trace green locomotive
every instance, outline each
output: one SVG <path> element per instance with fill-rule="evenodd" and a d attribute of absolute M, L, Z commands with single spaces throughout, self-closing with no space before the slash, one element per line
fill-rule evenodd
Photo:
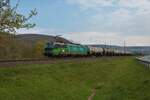
<path fill-rule="evenodd" d="M 86 46 L 78 44 L 71 44 L 57 43 L 47 43 L 45 48 L 44 53 L 46 56 L 83 56 L 88 55 L 89 51 L 89 48 Z"/>

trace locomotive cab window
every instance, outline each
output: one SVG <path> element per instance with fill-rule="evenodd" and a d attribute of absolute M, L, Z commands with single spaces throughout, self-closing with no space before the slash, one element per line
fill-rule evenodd
<path fill-rule="evenodd" d="M 65 45 L 55 44 L 55 48 L 65 48 L 67 46 Z"/>

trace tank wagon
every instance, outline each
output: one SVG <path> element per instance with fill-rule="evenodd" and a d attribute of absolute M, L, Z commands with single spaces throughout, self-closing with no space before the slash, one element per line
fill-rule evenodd
<path fill-rule="evenodd" d="M 103 53 L 104 51 L 103 55 L 108 56 L 114 56 L 114 50 L 109 48 L 103 48 Z"/>
<path fill-rule="evenodd" d="M 90 46 L 88 46 L 89 50 L 89 53 L 88 54 L 92 56 L 102 56 L 103 54 L 103 48 L 99 48 Z"/>
<path fill-rule="evenodd" d="M 131 53 L 122 51 L 120 50 L 116 50 L 108 48 L 101 48 L 97 47 L 89 46 L 78 44 L 68 44 L 60 43 L 54 42 L 56 43 L 47 43 L 44 49 L 44 55 L 47 56 L 118 56 L 131 55 Z"/>

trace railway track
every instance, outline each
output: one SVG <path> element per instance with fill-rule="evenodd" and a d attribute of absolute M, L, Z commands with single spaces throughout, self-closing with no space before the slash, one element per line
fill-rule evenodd
<path fill-rule="evenodd" d="M 54 57 L 54 59 L 50 58 L 43 58 L 35 59 L 30 58 L 26 59 L 12 59 L 0 60 L 0 67 L 13 67 L 17 65 L 22 65 L 35 64 L 44 64 L 53 63 L 57 61 Z"/>
<path fill-rule="evenodd" d="M 0 60 L 0 63 L 15 62 L 19 62 L 26 61 L 26 62 L 31 61 L 42 61 L 51 60 L 47 58 L 44 58 L 40 59 L 42 58 L 38 59 L 34 59 L 30 58 L 28 59 L 4 59 Z"/>
<path fill-rule="evenodd" d="M 0 60 L 0 67 L 12 67 L 17 65 L 21 65 L 36 64 L 53 64 L 58 63 L 63 61 L 68 62 L 73 61 L 77 61 L 78 62 L 84 60 L 89 60 L 96 59 L 98 58 L 84 57 L 52 57 L 54 58 L 50 57 L 52 58 L 44 58 L 34 59 L 30 58 L 26 59 L 12 59 Z"/>
<path fill-rule="evenodd" d="M 86 61 L 99 59 L 106 58 L 117 58 L 115 57 L 109 57 L 103 56 L 105 57 L 56 57 L 44 58 L 40 58 L 32 59 L 34 58 L 20 59 L 12 59 L 0 60 L 0 67 L 13 67 L 17 65 L 22 65 L 37 64 L 55 64 L 61 62 L 65 62 L 76 61 L 74 62 Z"/>

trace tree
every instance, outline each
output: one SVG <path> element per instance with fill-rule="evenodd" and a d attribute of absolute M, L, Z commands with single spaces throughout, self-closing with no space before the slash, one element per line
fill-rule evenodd
<path fill-rule="evenodd" d="M 34 56 L 40 58 L 38 57 L 43 57 L 44 49 L 43 49 L 45 45 L 45 43 L 48 41 L 44 40 L 40 40 L 38 41 L 37 41 L 34 47 Z"/>
<path fill-rule="evenodd" d="M 9 0 L 0 0 L 0 32 L 8 32 L 15 33 L 16 29 L 25 28 L 32 28 L 36 25 L 33 23 L 33 24 L 28 22 L 30 18 L 31 19 L 33 16 L 37 15 L 37 13 L 36 9 L 30 11 L 29 15 L 28 16 L 24 16 L 24 15 L 18 13 L 17 11 L 18 5 L 19 7 L 20 0 L 18 0 L 18 1 L 15 7 L 10 7 L 9 2 Z"/>

